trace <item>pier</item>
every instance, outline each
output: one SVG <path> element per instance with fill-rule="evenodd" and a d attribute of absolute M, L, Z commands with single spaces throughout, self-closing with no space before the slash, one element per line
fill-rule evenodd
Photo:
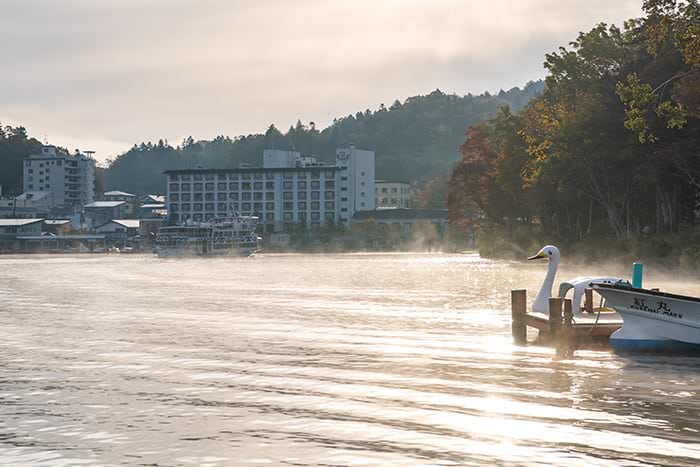
<path fill-rule="evenodd" d="M 572 300 L 565 298 L 549 298 L 549 314 L 532 312 L 527 311 L 527 292 L 523 289 L 511 290 L 512 324 L 512 332 L 513 340 L 516 345 L 527 345 L 527 327 L 538 330 L 538 337 L 534 343 L 554 346 L 559 349 L 574 350 L 581 347 L 594 347 L 607 346 L 610 336 L 621 327 L 623 322 L 621 316 L 613 310 L 593 307 L 593 289 L 586 289 L 585 296 L 585 304 L 582 311 L 575 313 L 572 309 Z"/>

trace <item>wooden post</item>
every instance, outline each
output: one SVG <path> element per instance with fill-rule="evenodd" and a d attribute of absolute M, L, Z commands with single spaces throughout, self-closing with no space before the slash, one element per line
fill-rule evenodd
<path fill-rule="evenodd" d="M 512 314 L 512 334 L 513 340 L 516 345 L 525 345 L 527 342 L 526 306 L 526 290 L 523 289 L 511 290 Z"/>
<path fill-rule="evenodd" d="M 561 333 L 562 321 L 562 306 L 563 298 L 549 298 L 549 333 L 551 342 L 554 343 L 558 340 Z"/>
<path fill-rule="evenodd" d="M 585 309 L 587 313 L 593 313 L 593 290 L 590 288 L 586 288 L 585 291 Z"/>
<path fill-rule="evenodd" d="M 566 350 L 567 354 L 572 352 L 575 348 L 575 339 L 576 341 L 575 333 L 573 327 L 573 320 L 572 299 L 564 299 L 564 330 L 562 338 L 563 344 Z"/>

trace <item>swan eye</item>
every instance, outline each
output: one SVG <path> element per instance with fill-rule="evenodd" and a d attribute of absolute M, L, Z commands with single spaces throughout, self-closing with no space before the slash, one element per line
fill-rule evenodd
<path fill-rule="evenodd" d="M 551 256 L 552 254 L 551 250 L 550 252 L 547 253 Z"/>

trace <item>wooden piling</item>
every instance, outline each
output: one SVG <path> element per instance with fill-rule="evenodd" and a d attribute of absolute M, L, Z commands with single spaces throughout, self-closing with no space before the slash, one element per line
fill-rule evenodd
<path fill-rule="evenodd" d="M 585 291 L 585 309 L 587 313 L 593 313 L 593 290 L 590 288 L 586 288 Z"/>
<path fill-rule="evenodd" d="M 575 349 L 576 339 L 575 333 L 573 327 L 573 320 L 572 299 L 565 299 L 563 309 L 564 320 L 563 331 L 561 336 L 562 346 L 564 347 L 567 354 L 571 353 Z"/>
<path fill-rule="evenodd" d="M 527 324 L 526 315 L 527 311 L 526 298 L 526 290 L 522 289 L 518 289 L 514 290 L 511 290 L 512 314 L 512 334 L 513 340 L 516 345 L 525 345 L 527 342 Z"/>
<path fill-rule="evenodd" d="M 551 342 L 555 343 L 559 338 L 561 334 L 562 322 L 562 305 L 563 299 L 561 298 L 551 297 L 553 298 L 549 298 L 549 335 Z"/>

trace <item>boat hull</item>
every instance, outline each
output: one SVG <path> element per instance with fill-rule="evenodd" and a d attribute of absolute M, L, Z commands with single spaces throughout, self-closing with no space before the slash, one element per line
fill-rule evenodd
<path fill-rule="evenodd" d="M 221 250 L 210 250 L 205 252 L 198 248 L 192 247 L 178 247 L 174 248 L 160 247 L 156 247 L 156 253 L 158 257 L 168 258 L 179 257 L 221 257 L 226 256 L 245 257 L 250 256 L 259 251 L 259 248 L 236 248 Z"/>
<path fill-rule="evenodd" d="M 623 317 L 623 327 L 611 335 L 610 344 L 616 351 L 700 351 L 700 299 L 678 295 L 642 289 L 637 289 L 627 285 L 617 285 L 595 284 L 594 288 Z"/>

